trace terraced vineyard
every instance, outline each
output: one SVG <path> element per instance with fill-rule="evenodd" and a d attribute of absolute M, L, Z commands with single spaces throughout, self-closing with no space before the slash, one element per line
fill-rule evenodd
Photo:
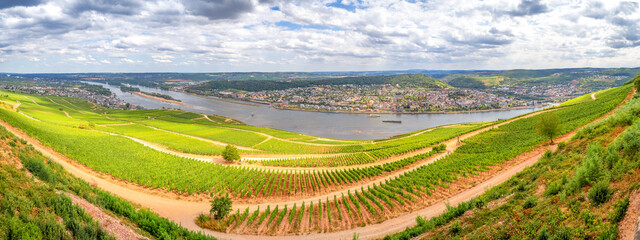
<path fill-rule="evenodd" d="M 215 196 L 230 196 L 236 203 L 234 214 L 214 224 L 208 216 L 200 216 L 196 222 L 202 226 L 216 226 L 217 230 L 246 234 L 284 235 L 301 233 L 338 231 L 381 222 L 428 206 L 447 197 L 454 183 L 467 179 L 483 179 L 495 166 L 513 164 L 510 160 L 541 145 L 546 139 L 536 134 L 535 126 L 540 116 L 535 114 L 493 123 L 451 125 L 428 129 L 391 138 L 373 141 L 359 141 L 326 139 L 278 130 L 250 126 L 218 116 L 208 116 L 176 110 L 142 110 L 132 111 L 105 109 L 78 99 L 57 97 L 47 97 L 0 91 L 3 95 L 0 119 L 75 161 L 97 172 L 109 175 L 130 185 L 140 186 L 165 193 L 187 197 L 208 199 Z M 596 93 L 597 100 L 580 100 L 573 104 L 546 110 L 555 112 L 562 123 L 562 134 L 568 133 L 610 111 L 620 104 L 630 91 L 629 85 Z M 216 160 L 226 145 L 236 145 L 246 160 L 232 164 L 216 164 Z M 178 154 L 169 154 L 139 143 L 136 139 L 152 143 L 173 151 Z M 201 161 L 190 159 L 191 154 L 199 156 Z"/>
<path fill-rule="evenodd" d="M 482 127 L 485 124 L 462 124 L 429 129 L 408 135 L 386 140 L 364 141 L 341 140 L 320 138 L 278 130 L 242 125 L 235 121 L 217 116 L 208 116 L 177 110 L 147 110 L 129 111 L 109 109 L 103 109 L 91 104 L 77 99 L 58 97 L 31 96 L 11 94 L 16 100 L 22 98 L 20 110 L 26 117 L 67 127 L 80 127 L 115 133 L 150 142 L 180 152 L 219 158 L 225 145 L 230 144 L 238 146 L 246 159 L 265 159 L 274 161 L 249 161 L 256 165 L 299 167 L 331 167 L 367 164 L 426 148 L 453 137 Z M 330 153 L 330 157 L 322 156 Z"/>
<path fill-rule="evenodd" d="M 318 209 L 309 208 L 306 213 L 299 213 L 292 209 L 282 215 L 289 215 L 295 221 L 305 222 L 309 224 L 266 224 L 240 221 L 241 219 L 232 216 L 227 230 L 260 234 L 271 234 L 279 232 L 289 232 L 300 233 L 312 231 L 320 232 L 344 229 L 380 222 L 398 215 L 422 208 L 443 197 L 440 192 L 446 192 L 450 185 L 458 179 L 476 175 L 534 148 L 546 140 L 535 132 L 535 124 L 540 116 L 533 116 L 514 121 L 470 138 L 452 154 L 438 161 L 415 169 L 380 184 L 374 184 L 353 192 L 342 193 L 317 204 Z M 562 120 L 562 134 L 569 132 L 593 120 L 603 114 L 610 111 L 624 99 L 631 87 L 627 86 L 599 93 L 597 100 L 554 110 Z M 275 210 L 283 206 L 276 205 Z M 323 217 L 321 212 L 327 212 Z"/>

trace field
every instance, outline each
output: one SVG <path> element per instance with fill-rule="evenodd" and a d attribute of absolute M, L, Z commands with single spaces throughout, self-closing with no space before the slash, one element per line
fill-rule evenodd
<path fill-rule="evenodd" d="M 75 99 L 46 97 L 7 92 L 1 92 L 4 109 L 0 107 L 0 118 L 50 147 L 89 168 L 129 184 L 189 197 L 208 198 L 216 196 L 229 196 L 236 203 L 250 206 L 235 211 L 221 222 L 215 222 L 206 216 L 197 217 L 199 225 L 223 231 L 245 234 L 283 235 L 314 232 L 332 232 L 381 222 L 428 206 L 447 197 L 447 192 L 456 190 L 454 183 L 468 179 L 482 179 L 493 172 L 496 166 L 508 166 L 515 157 L 536 148 L 548 140 L 536 133 L 535 126 L 540 116 L 535 114 L 494 123 L 442 126 L 375 141 L 356 141 L 322 138 L 249 126 L 219 116 L 207 116 L 176 110 L 144 110 L 132 111 L 105 109 Z M 628 85 L 596 93 L 596 100 L 581 101 L 545 110 L 556 113 L 561 122 L 561 134 L 569 133 L 610 111 L 621 103 L 631 89 Z M 238 146 L 245 161 L 232 164 L 217 164 L 215 160 L 226 144 Z M 211 161 L 197 161 L 178 154 L 168 154 L 141 143 L 135 139 L 153 143 L 176 152 L 211 157 Z"/>

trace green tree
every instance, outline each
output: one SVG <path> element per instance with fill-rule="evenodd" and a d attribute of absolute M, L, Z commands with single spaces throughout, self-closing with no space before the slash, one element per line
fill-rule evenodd
<path fill-rule="evenodd" d="M 219 220 L 224 218 L 231 212 L 232 208 L 232 203 L 231 199 L 227 196 L 223 196 L 225 197 L 219 197 L 213 198 L 215 199 L 211 201 L 211 205 L 210 214 L 213 215 L 214 219 Z"/>
<path fill-rule="evenodd" d="M 240 160 L 240 158 L 241 158 L 239 153 L 237 147 L 231 145 L 227 145 L 224 150 L 223 149 L 222 155 L 225 160 L 230 161 Z"/>
<path fill-rule="evenodd" d="M 553 143 L 553 137 L 559 134 L 561 127 L 560 121 L 557 115 L 553 112 L 548 112 L 540 115 L 539 119 L 536 126 L 537 133 L 543 136 L 550 138 L 552 145 Z"/>

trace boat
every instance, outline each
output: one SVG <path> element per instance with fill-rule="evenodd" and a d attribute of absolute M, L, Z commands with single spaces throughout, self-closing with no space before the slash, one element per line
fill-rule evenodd
<path fill-rule="evenodd" d="M 367 117 L 370 118 L 376 118 L 380 117 L 380 115 L 376 114 L 368 114 Z"/>
<path fill-rule="evenodd" d="M 384 120 L 381 122 L 388 123 L 402 123 L 402 121 L 398 120 Z"/>

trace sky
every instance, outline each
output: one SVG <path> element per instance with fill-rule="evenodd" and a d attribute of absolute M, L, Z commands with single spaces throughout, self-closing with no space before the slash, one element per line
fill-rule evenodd
<path fill-rule="evenodd" d="M 67 72 L 190 72 L 361 71 L 418 69 L 441 70 L 466 69 L 527 69 L 585 67 L 640 67 L 640 3 L 636 1 L 585 1 L 497 0 L 476 1 L 438 0 L 316 0 L 293 1 L 289 0 L 0 0 L 0 72 L 20 73 Z"/>

